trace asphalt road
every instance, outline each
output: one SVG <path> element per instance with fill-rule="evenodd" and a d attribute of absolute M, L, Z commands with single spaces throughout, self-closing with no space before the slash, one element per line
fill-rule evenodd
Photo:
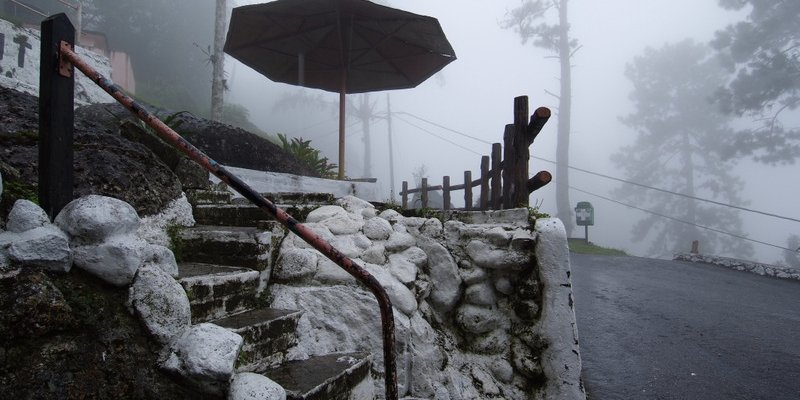
<path fill-rule="evenodd" d="M 583 368 L 583 378 L 590 400 L 640 399 L 725 400 L 745 399 L 800 400 L 800 282 L 768 278 L 709 265 L 631 257 L 581 255 L 572 253 L 571 260 L 575 306 Z"/>

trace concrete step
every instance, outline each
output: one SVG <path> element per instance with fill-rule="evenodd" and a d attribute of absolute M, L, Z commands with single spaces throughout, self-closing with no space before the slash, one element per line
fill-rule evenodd
<path fill-rule="evenodd" d="M 370 375 L 371 357 L 368 353 L 351 353 L 347 354 L 332 354 L 323 356 L 313 357 L 306 360 L 286 362 L 280 366 L 263 372 L 263 374 L 282 386 L 287 391 L 287 399 L 294 400 L 346 400 L 352 398 L 373 398 L 374 386 Z"/>
<path fill-rule="evenodd" d="M 230 204 L 208 203 L 198 203 L 193 206 L 193 213 L 196 223 L 203 225 L 219 225 L 256 227 L 264 221 L 272 220 L 271 216 L 265 211 L 259 208 L 244 198 L 238 197 L 231 200 Z M 297 219 L 303 221 L 305 217 L 310 211 L 323 205 L 333 204 L 335 200 L 331 194 L 327 193 L 263 193 L 265 197 Z"/>
<path fill-rule="evenodd" d="M 273 244 L 273 239 L 279 240 L 282 235 L 282 230 L 264 229 L 269 228 L 266 224 L 261 229 L 254 227 L 214 226 L 200 225 L 178 231 L 177 243 L 173 243 L 178 260 L 186 262 L 196 262 L 244 267 L 262 271 L 268 268 L 272 254 Z"/>
<path fill-rule="evenodd" d="M 192 262 L 182 262 L 178 264 L 179 270 L 178 282 L 182 285 L 190 301 L 193 324 L 221 318 L 236 313 L 243 312 L 255 308 L 257 303 L 256 293 L 260 283 L 260 272 L 248 268 Z"/>
<path fill-rule="evenodd" d="M 302 314 L 300 311 L 264 308 L 247 311 L 219 319 L 211 322 L 241 335 L 244 341 L 237 363 L 237 372 L 250 372 L 276 366 L 286 361 L 286 350 L 297 343 L 296 330 L 298 321 Z"/>
<path fill-rule="evenodd" d="M 226 190 L 188 190 L 186 193 L 188 202 L 193 206 L 201 204 L 226 204 L 230 203 L 233 197 L 233 193 Z"/>

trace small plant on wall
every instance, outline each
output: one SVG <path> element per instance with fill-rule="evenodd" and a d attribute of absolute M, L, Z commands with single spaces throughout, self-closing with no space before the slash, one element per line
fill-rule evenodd
<path fill-rule="evenodd" d="M 297 159 L 307 165 L 315 171 L 322 177 L 327 178 L 335 178 L 337 175 L 338 164 L 328 162 L 328 157 L 321 157 L 320 151 L 311 147 L 311 140 L 304 140 L 301 138 L 291 138 L 291 140 L 284 134 L 278 133 L 277 135 L 281 143 L 283 150 L 291 154 Z"/>

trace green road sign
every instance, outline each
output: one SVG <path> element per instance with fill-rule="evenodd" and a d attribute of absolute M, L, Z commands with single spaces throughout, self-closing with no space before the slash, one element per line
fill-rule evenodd
<path fill-rule="evenodd" d="M 579 226 L 594 226 L 594 209 L 590 202 L 578 202 L 575 209 L 576 217 L 576 224 Z"/>

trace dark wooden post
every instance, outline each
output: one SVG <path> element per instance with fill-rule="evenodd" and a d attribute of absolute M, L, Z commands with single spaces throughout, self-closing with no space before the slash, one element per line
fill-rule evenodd
<path fill-rule="evenodd" d="M 514 99 L 514 137 L 513 141 L 514 145 L 513 153 L 514 161 L 513 187 L 512 202 L 511 207 L 526 207 L 530 201 L 528 201 L 529 195 L 526 187 L 529 171 L 529 164 L 530 154 L 527 139 L 527 132 L 529 115 L 528 96 L 519 96 Z"/>
<path fill-rule="evenodd" d="M 473 197 L 472 192 L 472 182 L 471 171 L 464 171 L 464 188 L 465 192 L 464 196 L 465 202 L 465 210 L 469 211 L 472 210 Z"/>
<path fill-rule="evenodd" d="M 488 209 L 489 199 L 489 181 L 490 177 L 489 170 L 490 160 L 489 156 L 482 156 L 481 161 L 481 168 L 480 191 L 480 210 L 484 211 Z"/>
<path fill-rule="evenodd" d="M 65 205 L 73 199 L 73 157 L 74 103 L 74 72 L 72 68 L 60 70 L 59 53 L 60 41 L 75 44 L 75 29 L 65 14 L 61 13 L 45 19 L 41 25 L 39 116 L 38 192 L 40 204 L 52 221 Z"/>
<path fill-rule="evenodd" d="M 421 202 L 422 200 L 421 208 L 427 208 L 428 206 L 428 187 L 427 178 L 421 178 Z"/>
<path fill-rule="evenodd" d="M 402 199 L 402 209 L 408 209 L 408 182 L 403 180 L 402 185 L 401 197 Z"/>
<path fill-rule="evenodd" d="M 513 140 L 514 126 L 510 124 L 505 126 L 503 147 L 502 186 L 502 197 L 503 209 L 507 209 L 512 208 L 512 191 L 514 179 L 513 178 L 513 174 L 515 170 L 513 153 L 514 145 Z"/>
<path fill-rule="evenodd" d="M 450 180 L 450 176 L 443 176 L 443 188 L 442 186 L 443 193 L 443 210 L 449 210 L 450 208 L 451 197 Z"/>
<path fill-rule="evenodd" d="M 502 146 L 499 142 L 492 145 L 491 162 L 492 173 L 491 180 L 491 209 L 497 210 L 501 208 L 502 185 L 501 178 L 501 171 L 500 169 L 502 153 Z"/>

